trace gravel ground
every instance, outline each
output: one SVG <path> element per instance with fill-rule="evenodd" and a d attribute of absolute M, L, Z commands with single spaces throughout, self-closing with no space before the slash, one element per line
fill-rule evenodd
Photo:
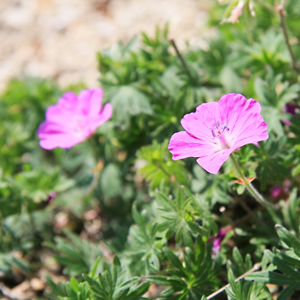
<path fill-rule="evenodd" d="M 206 11 L 209 0 L 0 0 L 0 93 L 4 89 L 10 78 L 28 75 L 42 77 L 55 77 L 59 84 L 63 86 L 81 81 L 86 82 L 89 87 L 97 85 L 97 66 L 95 53 L 108 47 L 118 41 L 128 41 L 136 34 L 142 31 L 153 34 L 156 25 L 162 26 L 168 21 L 170 26 L 170 37 L 175 38 L 180 48 L 184 47 L 185 41 L 189 40 L 190 44 L 203 46 L 207 37 L 212 33 L 205 28 L 208 15 Z"/>

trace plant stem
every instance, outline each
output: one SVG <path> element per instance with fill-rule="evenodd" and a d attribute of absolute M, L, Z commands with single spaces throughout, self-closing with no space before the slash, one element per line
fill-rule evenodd
<path fill-rule="evenodd" d="M 26 211 L 28 216 L 28 221 L 33 238 L 35 235 L 35 228 L 34 219 L 32 213 L 29 208 L 28 202 L 26 200 L 28 199 L 23 199 L 25 200 L 24 203 L 25 203 L 23 207 L 24 207 L 24 211 Z"/>
<path fill-rule="evenodd" d="M 97 186 L 100 178 L 101 171 L 95 173 L 91 182 L 86 191 L 82 197 L 81 200 L 85 200 L 87 197 L 93 193 Z"/>
<path fill-rule="evenodd" d="M 87 188 L 85 192 L 79 197 L 72 201 L 72 203 L 66 207 L 66 211 L 69 212 L 71 211 L 73 207 L 77 205 L 77 204 L 84 203 L 89 196 L 94 192 L 97 187 L 100 177 L 101 173 L 101 169 L 100 171 L 95 173 L 93 176 L 93 178 L 90 184 Z"/>
<path fill-rule="evenodd" d="M 254 213 L 248 206 L 241 198 L 238 198 L 238 202 L 247 212 L 257 223 L 266 228 L 268 228 L 268 226 L 254 214 Z"/>
<path fill-rule="evenodd" d="M 249 44 L 252 45 L 253 45 L 254 41 L 253 25 L 251 21 L 251 15 L 250 13 L 246 13 L 245 15 L 245 19 L 248 26 L 247 25 L 248 29 L 247 27 L 248 34 L 247 35 Z"/>
<path fill-rule="evenodd" d="M 280 18 L 280 21 L 284 36 L 287 47 L 292 61 L 292 65 L 294 69 L 297 73 L 300 73 L 300 70 L 297 64 L 297 62 L 295 56 L 293 52 L 289 41 L 287 29 L 284 16 L 285 12 L 284 11 L 284 5 L 285 1 L 283 0 L 282 0 L 280 5 L 277 7 Z"/>
<path fill-rule="evenodd" d="M 171 174 L 165 170 L 165 169 L 161 163 L 159 162 L 154 161 L 154 164 L 169 178 L 171 182 L 174 182 L 176 186 L 180 186 L 179 185 L 176 179 L 176 176 Z"/>
<path fill-rule="evenodd" d="M 261 204 L 267 208 L 277 209 L 276 208 L 276 206 L 269 202 L 264 199 L 252 185 L 253 184 L 249 183 L 247 179 L 243 173 L 240 167 L 233 154 L 230 154 L 230 156 L 236 168 L 243 183 L 252 196 Z"/>
<path fill-rule="evenodd" d="M 274 13 L 276 13 L 275 8 L 273 6 L 266 2 L 262 0 L 258 0 L 259 3 L 263 5 L 263 6 L 269 10 Z"/>
<path fill-rule="evenodd" d="M 256 263 L 253 267 L 253 268 L 243 274 L 236 279 L 235 278 L 235 282 L 237 282 L 242 279 L 244 278 L 251 273 L 252 273 L 260 269 L 261 265 L 261 263 Z M 207 297 L 207 300 L 209 300 L 213 298 L 222 292 L 226 290 L 227 287 L 230 287 L 230 284 L 227 284 L 227 285 L 221 288 Z"/>
<path fill-rule="evenodd" d="M 189 76 L 192 78 L 190 71 L 184 59 L 179 51 L 179 50 L 176 44 L 174 39 L 171 39 L 170 41 L 176 53 L 176 54 L 180 61 L 182 65 L 185 69 Z"/>
<path fill-rule="evenodd" d="M 99 161 L 99 157 L 100 157 L 98 150 L 99 145 L 98 144 L 97 137 L 94 135 L 92 136 L 87 139 L 87 143 L 88 143 L 91 149 L 96 163 Z"/>

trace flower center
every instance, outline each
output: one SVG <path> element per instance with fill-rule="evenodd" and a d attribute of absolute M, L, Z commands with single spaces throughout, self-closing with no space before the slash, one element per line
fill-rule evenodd
<path fill-rule="evenodd" d="M 217 137 L 221 138 L 224 136 L 222 136 L 225 131 L 229 131 L 229 127 L 228 129 L 227 124 L 223 124 L 222 122 L 218 121 L 214 123 L 213 126 L 209 128 L 212 132 L 212 134 L 213 138 Z"/>
<path fill-rule="evenodd" d="M 84 129 L 83 121 L 81 116 L 79 116 L 75 115 L 74 118 L 74 130 L 77 137 L 82 136 Z"/>
<path fill-rule="evenodd" d="M 208 128 L 210 129 L 212 133 L 212 136 L 213 142 L 221 149 L 219 150 L 231 148 L 230 147 L 230 143 L 226 137 L 226 131 L 227 133 L 229 131 L 229 127 L 228 129 L 227 124 L 225 124 L 219 121 L 215 121 L 212 127 Z"/>

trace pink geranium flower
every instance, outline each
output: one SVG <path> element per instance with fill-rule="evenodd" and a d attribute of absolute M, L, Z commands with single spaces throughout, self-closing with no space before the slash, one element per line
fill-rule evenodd
<path fill-rule="evenodd" d="M 171 138 L 169 145 L 169 149 L 173 156 L 173 160 L 177 160 L 189 157 L 198 157 L 197 163 L 208 172 L 216 174 L 222 165 L 228 158 L 230 154 L 238 148 L 244 145 L 257 142 L 268 139 L 268 135 L 266 131 L 267 125 L 260 114 L 261 108 L 260 104 L 253 99 L 246 99 L 242 94 L 226 94 L 217 102 L 204 103 L 198 106 L 195 113 L 186 114 L 181 121 L 182 126 L 187 131 L 181 131 L 174 134 Z"/>
<path fill-rule="evenodd" d="M 241 16 L 243 9 L 245 5 L 245 2 L 243 0 L 239 1 L 238 6 L 237 4 L 231 12 L 231 13 L 230 17 L 227 20 L 227 22 L 235 23 L 238 22 L 238 18 Z"/>
<path fill-rule="evenodd" d="M 212 252 L 212 256 L 215 257 L 221 249 L 221 244 L 227 233 L 225 230 L 221 229 L 218 233 L 216 237 L 215 237 L 213 241 Z"/>
<path fill-rule="evenodd" d="M 112 114 L 112 107 L 110 103 L 107 103 L 102 109 L 102 100 L 103 90 L 99 88 L 94 89 L 84 90 L 77 97 L 75 93 L 71 92 L 67 92 L 62 95 L 57 104 L 49 107 L 46 112 L 46 119 L 39 127 L 37 133 L 38 137 L 41 139 L 40 144 L 41 147 L 48 150 L 58 147 L 63 148 L 69 148 L 81 142 L 93 134 L 94 131 L 102 124 L 110 119 Z"/>

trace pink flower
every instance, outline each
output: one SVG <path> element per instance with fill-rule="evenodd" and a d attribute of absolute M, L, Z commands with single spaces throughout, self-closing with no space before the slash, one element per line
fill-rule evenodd
<path fill-rule="evenodd" d="M 295 104 L 291 103 L 287 103 L 285 106 L 285 112 L 292 115 L 297 115 L 298 109 L 299 111 L 299 106 Z"/>
<path fill-rule="evenodd" d="M 244 145 L 257 142 L 268 139 L 268 135 L 266 131 L 267 125 L 260 114 L 261 108 L 260 104 L 253 99 L 246 99 L 242 94 L 226 94 L 217 102 L 204 103 L 197 107 L 196 112 L 185 115 L 181 122 L 182 126 L 187 131 L 181 131 L 174 134 L 171 138 L 169 145 L 169 149 L 173 156 L 173 160 L 177 160 L 189 157 L 198 157 L 197 163 L 208 172 L 216 174 L 222 165 L 228 158 L 230 154 L 238 148 Z"/>
<path fill-rule="evenodd" d="M 273 186 L 271 189 L 270 196 L 273 197 L 278 197 L 281 193 L 281 186 L 277 185 Z"/>
<path fill-rule="evenodd" d="M 107 103 L 102 109 L 102 100 L 103 90 L 97 87 L 96 89 L 84 90 L 77 96 L 72 92 L 67 92 L 62 95 L 57 104 L 49 107 L 46 112 L 46 120 L 39 127 L 37 133 L 38 137 L 41 139 L 40 144 L 41 147 L 48 150 L 58 147 L 63 148 L 69 148 L 81 142 L 92 135 L 95 130 L 102 124 L 110 119 L 112 114 L 112 107 L 110 103 Z"/>
<path fill-rule="evenodd" d="M 213 241 L 212 252 L 212 256 L 215 257 L 221 249 L 221 244 L 226 235 L 227 232 L 225 230 L 221 229 L 218 233 L 216 237 L 215 237 Z"/>
<path fill-rule="evenodd" d="M 291 181 L 287 180 L 284 180 L 283 185 L 284 186 L 276 185 L 272 187 L 271 188 L 270 193 L 270 197 L 277 198 L 277 197 L 281 197 L 286 198 L 288 194 L 290 185 L 291 185 Z"/>
<path fill-rule="evenodd" d="M 291 126 L 292 124 L 292 123 L 289 119 L 285 119 L 281 121 L 288 126 Z"/>
<path fill-rule="evenodd" d="M 232 9 L 230 17 L 225 21 L 229 22 L 234 23 L 238 22 L 238 18 L 241 16 L 243 9 L 245 5 L 245 2 L 242 0 L 233 8 L 235 9 Z"/>
<path fill-rule="evenodd" d="M 57 197 L 57 193 L 55 192 L 51 192 L 50 194 L 49 192 L 47 199 L 43 201 L 42 202 L 42 206 L 44 207 L 50 204 L 54 198 L 55 199 Z"/>

